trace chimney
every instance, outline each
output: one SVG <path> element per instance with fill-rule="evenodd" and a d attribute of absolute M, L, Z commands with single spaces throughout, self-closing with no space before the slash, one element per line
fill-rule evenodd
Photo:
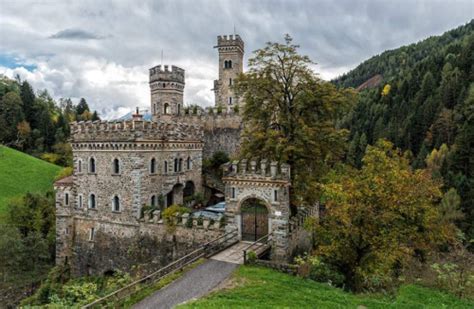
<path fill-rule="evenodd" d="M 137 106 L 136 109 L 136 113 L 132 115 L 133 119 L 132 117 L 133 121 L 142 121 L 143 119 L 143 114 L 142 116 L 139 112 L 139 108 Z"/>

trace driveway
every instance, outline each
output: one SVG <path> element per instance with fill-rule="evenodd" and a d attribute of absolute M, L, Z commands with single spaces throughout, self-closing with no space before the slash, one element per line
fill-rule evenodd
<path fill-rule="evenodd" d="M 186 273 L 181 277 L 140 302 L 132 307 L 137 309 L 160 308 L 172 308 L 182 303 L 202 297 L 208 293 L 228 277 L 238 266 L 238 264 L 211 259 L 204 262 Z"/>

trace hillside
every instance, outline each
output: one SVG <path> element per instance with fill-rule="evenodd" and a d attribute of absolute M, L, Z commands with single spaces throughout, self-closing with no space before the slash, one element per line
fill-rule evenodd
<path fill-rule="evenodd" d="M 302 308 L 422 308 L 472 308 L 474 303 L 464 300 L 460 300 L 453 296 L 430 289 L 412 285 L 405 285 L 401 287 L 395 297 L 371 294 L 365 295 L 355 295 L 327 285 L 281 273 L 270 269 L 257 267 L 242 266 L 236 272 L 232 281 L 227 283 L 227 288 L 212 294 L 207 298 L 179 307 L 180 308 Z"/>
<path fill-rule="evenodd" d="M 43 192 L 52 189 L 54 178 L 61 169 L 61 167 L 54 165 L 23 153 L 7 147 L 0 146 L 0 214 L 2 213 L 9 199 L 25 194 L 27 192 Z"/>
<path fill-rule="evenodd" d="M 359 88 L 359 99 L 354 109 L 341 120 L 340 125 L 350 130 L 350 143 L 346 161 L 359 168 L 366 145 L 371 145 L 381 138 L 387 139 L 403 150 L 414 168 L 427 168 L 444 183 L 444 192 L 454 187 L 461 198 L 461 208 L 464 213 L 464 219 L 459 220 L 458 225 L 467 235 L 466 239 L 474 239 L 474 53 L 474 19 L 467 24 L 447 32 L 440 36 L 431 37 L 420 42 L 388 51 L 369 59 L 350 72 L 333 81 L 337 86 Z"/>
<path fill-rule="evenodd" d="M 455 53 L 459 51 L 458 46 L 452 45 L 453 43 L 457 44 L 471 34 L 474 30 L 474 20 L 471 20 L 469 23 L 447 32 L 439 36 L 433 36 L 419 42 L 415 43 L 395 49 L 386 51 L 363 62 L 354 69 L 347 73 L 335 79 L 333 82 L 339 86 L 357 88 L 365 82 L 375 76 L 381 74 L 386 82 L 398 78 L 403 78 L 412 73 L 415 66 L 419 66 L 421 62 L 426 62 L 435 58 L 439 66 L 443 60 L 441 57 L 449 53 Z M 412 76 L 420 82 L 423 75 L 419 76 Z"/>

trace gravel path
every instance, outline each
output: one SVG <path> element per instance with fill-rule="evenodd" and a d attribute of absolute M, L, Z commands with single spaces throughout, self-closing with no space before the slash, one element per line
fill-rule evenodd
<path fill-rule="evenodd" d="M 138 303 L 132 307 L 136 309 L 161 308 L 172 308 L 180 304 L 190 300 L 200 298 L 208 293 L 220 283 L 227 278 L 238 265 L 236 264 L 215 260 L 208 260 L 191 270 L 175 281 Z"/>

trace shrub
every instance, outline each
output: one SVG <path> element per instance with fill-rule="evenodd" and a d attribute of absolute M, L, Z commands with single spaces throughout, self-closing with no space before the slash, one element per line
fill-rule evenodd
<path fill-rule="evenodd" d="M 56 181 L 60 179 L 64 178 L 73 174 L 73 168 L 71 167 L 65 167 L 56 175 L 55 180 Z"/>
<path fill-rule="evenodd" d="M 191 228 L 193 227 L 193 219 L 190 215 L 187 219 L 186 224 L 185 223 L 186 227 Z"/>
<path fill-rule="evenodd" d="M 226 216 L 222 216 L 219 221 L 220 223 L 220 228 L 223 228 L 226 224 Z"/>
<path fill-rule="evenodd" d="M 235 113 L 238 114 L 239 112 L 239 106 L 237 105 L 235 105 L 234 108 L 233 107 Z"/>
<path fill-rule="evenodd" d="M 197 225 L 200 226 L 204 225 L 203 224 L 203 218 L 202 217 L 198 217 L 197 221 Z"/>
<path fill-rule="evenodd" d="M 249 263 L 253 263 L 257 260 L 257 256 L 255 252 L 254 251 L 250 251 L 248 252 L 247 253 L 247 262 Z"/>
<path fill-rule="evenodd" d="M 164 210 L 162 214 L 162 217 L 165 223 L 171 231 L 174 229 L 175 225 L 175 218 L 185 213 L 189 213 L 189 209 L 180 205 L 174 204 Z"/>
<path fill-rule="evenodd" d="M 316 256 L 308 256 L 303 258 L 297 258 L 296 261 L 300 268 L 300 275 L 307 277 L 313 280 L 318 282 L 327 283 L 330 285 L 342 287 L 345 279 L 344 275 L 339 272 L 336 268 L 329 264 L 323 261 L 320 257 Z"/>

